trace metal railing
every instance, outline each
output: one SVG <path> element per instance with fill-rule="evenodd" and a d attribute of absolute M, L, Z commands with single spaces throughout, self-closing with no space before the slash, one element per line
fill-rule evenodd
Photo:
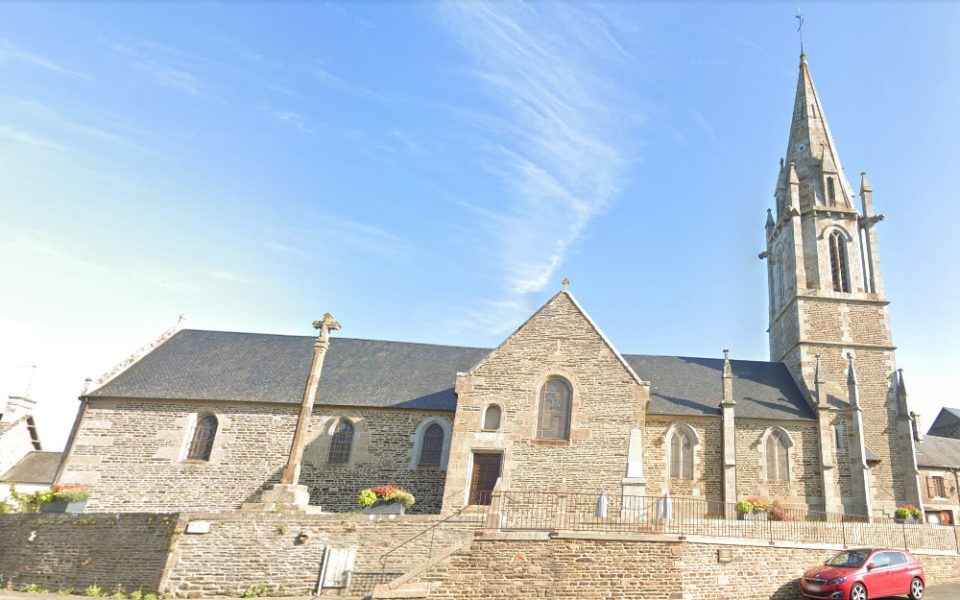
<path fill-rule="evenodd" d="M 600 494 L 504 490 L 495 492 L 485 520 L 485 528 L 505 531 L 518 530 L 555 530 L 692 535 L 756 540 L 840 545 L 845 547 L 864 546 L 884 546 L 960 552 L 960 533 L 956 526 L 906 523 L 893 519 L 814 511 L 776 506 L 753 513 L 738 513 L 735 504 L 699 499 L 608 495 L 601 507 Z"/>
<path fill-rule="evenodd" d="M 444 518 L 440 519 L 423 530 L 410 537 L 381 555 L 380 559 L 381 565 L 381 576 L 386 575 L 388 562 L 394 557 L 398 556 L 398 552 L 416 541 L 429 535 L 429 546 L 423 562 L 429 561 L 434 556 L 436 547 L 436 537 L 438 528 L 450 522 L 456 520 L 474 528 L 481 527 L 486 516 L 486 507 L 489 503 L 489 496 L 486 502 L 477 502 L 481 507 L 468 505 L 460 508 Z M 450 499 L 464 494 L 464 489 L 442 498 L 441 507 Z"/>

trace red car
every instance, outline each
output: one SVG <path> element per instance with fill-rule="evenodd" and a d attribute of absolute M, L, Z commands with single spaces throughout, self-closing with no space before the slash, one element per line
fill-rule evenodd
<path fill-rule="evenodd" d="M 922 600 L 925 588 L 925 578 L 922 565 L 907 551 L 889 548 L 875 549 L 864 548 L 847 550 L 836 555 L 823 565 L 807 570 L 800 581 L 800 593 L 807 598 L 838 600 L 862 600 L 907 594 L 912 600 Z"/>

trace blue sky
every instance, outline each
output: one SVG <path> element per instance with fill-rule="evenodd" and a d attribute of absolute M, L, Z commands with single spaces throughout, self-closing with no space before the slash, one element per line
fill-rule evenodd
<path fill-rule="evenodd" d="M 767 359 L 765 265 L 758 258 L 780 158 L 785 150 L 797 75 L 798 42 L 793 4 L 467 3 L 328 3 L 1 4 L 0 11 L 0 277 L 0 393 L 21 393 L 31 378 L 45 445 L 56 450 L 66 438 L 84 377 L 97 377 L 187 314 L 189 327 L 311 335 L 310 321 L 330 310 L 344 326 L 342 336 L 495 346 L 570 277 L 574 293 L 621 352 L 716 356 L 727 346 L 736 358 Z M 851 183 L 868 170 L 878 211 L 887 215 L 878 236 L 899 364 L 906 372 L 913 402 L 929 424 L 942 404 L 954 405 L 951 370 L 960 366 L 957 264 L 960 257 L 952 229 L 960 132 L 960 6 L 949 4 L 814 4 L 804 8 L 806 53 Z"/>

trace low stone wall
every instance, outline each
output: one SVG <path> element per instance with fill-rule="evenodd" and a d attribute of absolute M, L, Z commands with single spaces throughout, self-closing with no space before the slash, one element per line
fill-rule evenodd
<path fill-rule="evenodd" d="M 795 598 L 798 577 L 804 568 L 820 563 L 842 546 L 741 540 L 689 536 L 682 542 L 676 534 L 577 532 L 485 532 L 475 540 L 476 519 L 442 521 L 436 516 L 375 517 L 331 514 L 309 515 L 297 512 L 234 512 L 226 513 L 152 514 L 0 515 L 0 576 L 15 589 L 31 583 L 53 590 L 71 587 L 78 591 L 95 582 L 106 591 L 157 591 L 175 597 L 239 596 L 246 590 L 261 588 L 271 595 L 306 595 L 316 590 L 325 548 L 358 548 L 349 590 L 324 590 L 327 595 L 363 597 L 376 585 L 391 582 L 389 587 L 418 586 L 436 598 L 574 598 L 586 600 L 613 598 L 709 600 Z M 932 584 L 960 579 L 960 557 L 954 551 L 916 551 Z M 420 533 L 382 568 L 380 558 L 384 553 Z M 883 545 L 898 545 L 896 538 Z M 198 527 L 203 533 L 186 533 Z"/>
<path fill-rule="evenodd" d="M 54 591 L 72 587 L 79 593 L 89 585 L 96 584 L 110 593 L 116 590 L 154 592 L 160 589 L 162 574 L 177 521 L 176 514 L 85 514 L 75 515 L 35 513 L 0 515 L 0 576 L 5 584 L 17 588 L 33 583 Z"/>
<path fill-rule="evenodd" d="M 273 595 L 307 595 L 316 589 L 326 546 L 359 549 L 349 590 L 329 590 L 334 594 L 365 595 L 377 584 L 389 581 L 429 559 L 434 554 L 472 537 L 476 521 L 450 520 L 413 540 L 381 566 L 381 555 L 439 522 L 440 517 L 412 515 L 370 518 L 363 515 L 235 512 L 227 513 L 157 514 L 0 514 L 0 580 L 16 589 L 32 583 L 51 590 L 73 588 L 78 592 L 95 583 L 108 592 L 138 590 L 190 598 L 219 595 L 240 596 L 243 591 L 263 586 Z M 209 533 L 186 533 L 189 523 L 201 521 L 209 522 Z M 305 542 L 298 539 L 301 533 L 308 534 Z"/>
<path fill-rule="evenodd" d="M 841 549 L 708 541 L 679 541 L 676 536 L 635 536 L 608 533 L 578 534 L 560 532 L 552 537 L 544 534 L 502 533 L 483 537 L 376 592 L 373 598 L 509 598 L 513 599 L 564 598 L 586 600 L 617 598 L 644 600 L 669 600 L 682 597 L 686 600 L 795 600 L 798 596 L 799 577 L 805 569 L 821 563 Z M 928 585 L 960 580 L 960 556 L 916 552 L 926 568 Z"/>
<path fill-rule="evenodd" d="M 382 568 L 380 559 L 383 554 L 438 522 L 438 517 L 412 515 L 371 519 L 363 515 L 304 515 L 300 513 L 238 513 L 193 514 L 183 518 L 177 532 L 172 559 L 161 591 L 173 596 L 192 598 L 216 595 L 239 596 L 244 590 L 259 586 L 268 587 L 271 595 L 309 595 L 317 588 L 325 547 L 358 548 L 357 558 L 348 591 L 328 590 L 330 594 L 366 595 L 377 584 L 389 581 L 427 560 L 433 554 L 472 538 L 476 521 L 448 521 L 410 542 Z M 210 521 L 210 533 L 197 535 L 184 533 L 187 521 Z M 309 539 L 302 543 L 297 540 L 301 533 L 306 533 Z"/>

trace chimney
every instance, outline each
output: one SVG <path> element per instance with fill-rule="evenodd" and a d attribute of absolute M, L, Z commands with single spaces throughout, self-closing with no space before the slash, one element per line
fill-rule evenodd
<path fill-rule="evenodd" d="M 923 437 L 920 414 L 914 411 L 910 413 L 912 426 L 913 428 L 913 433 L 915 441 L 919 442 L 923 441 Z"/>

